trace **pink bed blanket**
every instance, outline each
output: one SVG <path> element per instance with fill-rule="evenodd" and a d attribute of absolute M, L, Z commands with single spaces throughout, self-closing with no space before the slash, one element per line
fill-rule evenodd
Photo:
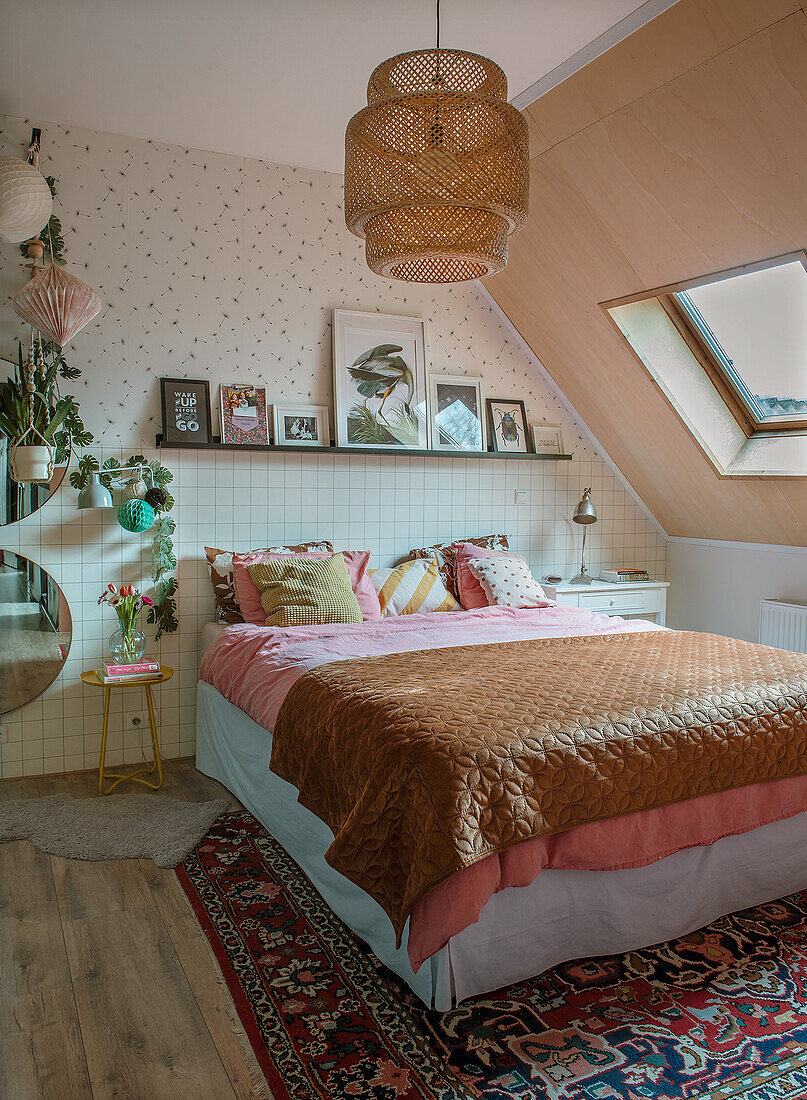
<path fill-rule="evenodd" d="M 612 870 L 643 866 L 685 848 L 710 843 L 807 810 L 807 777 L 796 777 L 713 794 L 660 808 L 575 827 L 557 835 L 529 840 L 509 850 L 486 857 L 434 889 L 413 911 L 409 923 L 408 954 L 415 970 L 451 938 L 476 921 L 491 895 L 510 886 L 528 886 L 543 869 Z M 517 610 L 494 606 L 466 612 L 405 616 L 361 623 L 275 629 L 244 624 L 228 627 L 208 649 L 201 664 L 200 676 L 270 733 L 289 689 L 307 670 L 327 662 L 399 652 L 533 638 L 619 633 L 662 629 L 647 621 L 622 619 L 552 604 L 542 608 Z"/>

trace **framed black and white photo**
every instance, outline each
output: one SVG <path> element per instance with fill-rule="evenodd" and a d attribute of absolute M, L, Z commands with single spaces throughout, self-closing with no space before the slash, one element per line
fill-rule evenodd
<path fill-rule="evenodd" d="M 431 445 L 433 449 L 461 451 L 484 451 L 486 447 L 485 439 L 483 403 L 480 378 L 467 376 L 453 376 L 431 373 L 429 377 L 429 400 L 432 430 Z"/>
<path fill-rule="evenodd" d="M 507 453 L 531 453 L 524 402 L 520 400 L 487 398 L 486 402 L 488 417 L 488 429 L 494 452 Z"/>
<path fill-rule="evenodd" d="M 543 454 L 559 455 L 563 453 L 562 430 L 560 426 L 548 424 L 532 424 L 531 428 L 534 454 Z"/>
<path fill-rule="evenodd" d="M 427 449 L 428 444 L 427 386 L 426 373 L 425 326 L 423 321 L 411 318 L 334 309 L 333 322 L 333 362 L 337 445 L 355 447 Z"/>
<path fill-rule="evenodd" d="M 182 443 L 209 444 L 211 440 L 211 423 L 209 383 L 205 380 L 172 379 L 160 378 L 163 434 L 163 440 L 167 443 Z"/>
<path fill-rule="evenodd" d="M 324 406 L 296 405 L 284 405 L 274 404 L 273 409 L 274 445 L 294 445 L 318 447 L 330 447 L 330 432 L 328 408 Z"/>

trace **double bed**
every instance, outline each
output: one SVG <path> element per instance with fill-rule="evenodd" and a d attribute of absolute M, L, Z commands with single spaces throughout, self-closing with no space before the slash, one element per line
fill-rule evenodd
<path fill-rule="evenodd" d="M 197 767 L 229 787 L 298 862 L 331 908 L 429 1005 L 442 1011 L 464 999 L 533 975 L 561 961 L 634 949 L 686 933 L 726 913 L 807 887 L 807 657 L 726 639 L 668 631 L 650 624 L 552 605 L 528 610 L 496 608 L 329 626 L 276 629 L 244 625 L 205 628 L 197 710 Z"/>

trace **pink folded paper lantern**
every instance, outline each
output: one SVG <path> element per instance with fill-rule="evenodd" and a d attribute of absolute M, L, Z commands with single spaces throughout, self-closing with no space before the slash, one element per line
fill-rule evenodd
<path fill-rule="evenodd" d="M 58 345 L 63 347 L 98 314 L 101 308 L 101 299 L 96 291 L 56 265 L 52 263 L 38 274 L 18 292 L 14 299 L 14 306 L 16 314 Z"/>

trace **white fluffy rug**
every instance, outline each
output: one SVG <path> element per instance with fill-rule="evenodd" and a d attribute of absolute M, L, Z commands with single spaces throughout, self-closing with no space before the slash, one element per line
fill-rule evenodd
<path fill-rule="evenodd" d="M 162 794 L 136 793 L 111 797 L 77 798 L 67 794 L 0 802 L 0 841 L 29 840 L 43 852 L 64 857 L 89 860 L 132 858 L 150 858 L 160 867 L 173 867 L 182 862 L 228 806 L 227 799 L 221 799 L 200 803 L 181 801 Z"/>

